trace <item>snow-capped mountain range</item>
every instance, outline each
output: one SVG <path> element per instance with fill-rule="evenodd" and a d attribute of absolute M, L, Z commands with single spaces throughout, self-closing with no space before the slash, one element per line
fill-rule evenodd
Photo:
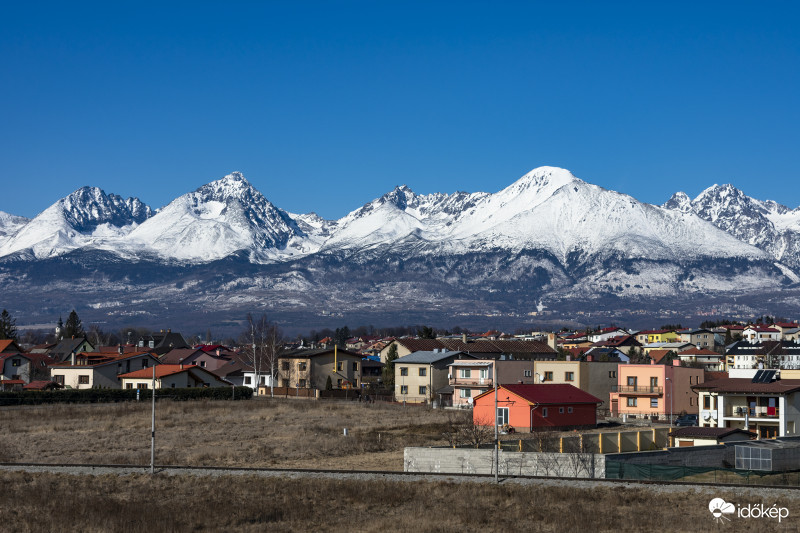
<path fill-rule="evenodd" d="M 464 305 L 486 300 L 486 294 L 500 294 L 520 308 L 544 298 L 659 297 L 693 293 L 744 293 L 797 287 L 800 277 L 800 210 L 753 199 L 729 185 L 710 187 L 693 200 L 679 192 L 661 207 L 643 203 L 630 196 L 592 185 L 559 168 L 540 166 L 497 193 L 417 194 L 403 185 L 336 220 L 326 220 L 313 213 L 294 215 L 275 206 L 237 171 L 203 186 L 155 211 L 136 198 L 125 199 L 92 187 L 79 189 L 30 220 L 0 212 L 0 285 L 22 284 L 37 289 L 43 285 L 78 293 L 77 284 L 99 278 L 121 282 L 114 291 L 141 291 L 142 283 L 185 302 L 181 292 L 191 287 L 219 305 L 245 301 L 257 294 L 290 307 L 330 304 L 369 305 L 377 299 L 400 306 L 446 299 Z M 76 268 L 74 285 L 53 284 L 54 273 L 68 268 Z"/>

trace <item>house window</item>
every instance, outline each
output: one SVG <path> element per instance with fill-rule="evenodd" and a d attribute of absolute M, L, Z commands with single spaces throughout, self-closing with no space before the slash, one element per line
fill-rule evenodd
<path fill-rule="evenodd" d="M 352 365 L 352 371 L 354 372 L 358 372 L 358 364 L 357 362 L 353 362 Z"/>
<path fill-rule="evenodd" d="M 403 376 L 408 376 L 408 368 L 406 367 L 400 367 L 400 375 Z"/>
<path fill-rule="evenodd" d="M 176 388 L 176 384 L 174 382 L 170 384 L 171 388 Z"/>
<path fill-rule="evenodd" d="M 419 370 L 419 376 L 422 377 L 426 376 L 426 371 L 427 369 L 423 367 L 420 367 Z"/>
<path fill-rule="evenodd" d="M 553 381 L 553 372 L 551 371 L 547 372 L 544 372 L 544 377 L 543 381 Z"/>
<path fill-rule="evenodd" d="M 282 379 L 282 387 L 284 387 L 288 388 L 289 386 L 289 380 L 287 379 Z"/>
<path fill-rule="evenodd" d="M 651 377 L 650 380 L 650 387 L 653 388 L 657 387 L 658 385 L 658 378 L 656 377 Z M 691 376 L 690 379 L 691 381 Z"/>
<path fill-rule="evenodd" d="M 298 370 L 301 372 L 305 372 L 307 369 L 307 363 L 305 362 L 302 362 L 298 363 Z"/>
<path fill-rule="evenodd" d="M 290 365 L 288 361 L 283 361 L 281 364 L 281 369 L 284 371 L 289 371 L 290 367 Z"/>
<path fill-rule="evenodd" d="M 531 377 L 532 375 L 532 371 L 530 370 L 524 370 L 524 377 Z"/>
<path fill-rule="evenodd" d="M 703 398 L 703 408 L 706 409 L 711 409 L 711 397 L 708 395 L 704 395 Z"/>
<path fill-rule="evenodd" d="M 627 406 L 630 407 L 636 407 L 637 405 L 637 398 L 630 397 L 628 398 L 627 399 Z"/>
<path fill-rule="evenodd" d="M 251 376 L 245 376 L 244 379 L 244 384 L 246 385 L 250 385 L 252 381 Z"/>
<path fill-rule="evenodd" d="M 546 407 L 542 409 L 542 417 L 546 418 L 547 416 L 548 418 L 548 407 L 547 409 Z"/>
<path fill-rule="evenodd" d="M 419 389 L 419 395 L 424 396 L 427 394 L 427 390 L 426 386 L 420 386 Z"/>
<path fill-rule="evenodd" d="M 471 370 L 467 368 L 461 368 L 459 372 L 460 378 L 470 378 L 471 376 Z"/>
<path fill-rule="evenodd" d="M 564 414 L 564 407 L 559 407 L 559 414 Z"/>
<path fill-rule="evenodd" d="M 337 362 L 337 371 L 343 371 L 343 362 Z"/>
<path fill-rule="evenodd" d="M 299 388 L 305 388 L 307 387 L 307 383 L 306 379 L 300 379 L 299 382 Z"/>
<path fill-rule="evenodd" d="M 658 398 L 651 398 L 650 403 L 651 408 L 657 408 L 658 406 Z"/>
<path fill-rule="evenodd" d="M 21 364 L 21 360 L 17 358 L 16 358 L 12 360 L 12 366 L 15 367 L 19 367 Z"/>
<path fill-rule="evenodd" d="M 261 385 L 265 385 L 266 383 L 266 376 L 260 376 L 260 383 Z"/>
<path fill-rule="evenodd" d="M 143 358 L 142 361 L 142 368 L 148 368 L 148 360 Z"/>
<path fill-rule="evenodd" d="M 459 389 L 459 396 L 462 398 L 467 398 L 471 397 L 471 389 Z"/>
<path fill-rule="evenodd" d="M 627 379 L 627 385 L 632 387 L 636 387 L 637 383 L 637 377 L 633 376 L 629 376 Z"/>
<path fill-rule="evenodd" d="M 617 376 L 617 372 L 615 371 L 609 371 L 609 378 L 614 378 L 614 380 Z"/>
<path fill-rule="evenodd" d="M 408 392 L 408 386 L 406 385 L 401 385 L 400 389 L 400 393 L 405 396 Z"/>
<path fill-rule="evenodd" d="M 509 423 L 509 408 L 505 407 L 500 407 L 502 408 L 497 408 L 497 424 L 501 426 Z"/>
<path fill-rule="evenodd" d="M 87 375 L 79 375 L 79 384 L 89 384 L 89 376 Z"/>
<path fill-rule="evenodd" d="M 126 383 L 126 384 L 125 388 L 127 389 L 131 389 L 133 388 L 133 384 L 131 383 Z"/>
<path fill-rule="evenodd" d="M 489 376 L 489 370 L 487 369 L 480 369 L 479 371 L 479 375 L 480 379 L 487 379 Z"/>
<path fill-rule="evenodd" d="M 203 368 L 207 367 L 206 366 L 206 361 L 201 361 L 200 366 Z"/>
<path fill-rule="evenodd" d="M 137 387 L 138 389 L 147 390 L 148 388 L 148 384 L 146 383 L 137 383 Z"/>
<path fill-rule="evenodd" d="M 64 375 L 53 375 L 52 377 L 55 382 L 61 385 L 64 385 L 64 380 L 65 382 Z"/>
<path fill-rule="evenodd" d="M 565 372 L 565 381 L 574 381 L 574 372 Z"/>
<path fill-rule="evenodd" d="M 572 414 L 573 412 L 573 407 L 568 407 L 567 410 L 568 414 Z"/>
<path fill-rule="evenodd" d="M 338 379 L 337 380 L 337 388 L 341 388 L 342 386 L 342 379 L 340 378 Z"/>

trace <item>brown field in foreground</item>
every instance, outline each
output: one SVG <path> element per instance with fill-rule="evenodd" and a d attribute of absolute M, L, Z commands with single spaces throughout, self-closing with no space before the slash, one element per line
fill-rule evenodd
<path fill-rule="evenodd" d="M 452 420 L 465 420 L 469 415 L 465 413 L 389 404 L 367 404 L 349 401 L 317 401 L 274 399 L 256 399 L 248 401 L 158 401 L 156 408 L 156 463 L 164 465 L 325 468 L 359 470 L 403 470 L 403 447 L 445 444 L 443 434 Z M 0 462 L 123 464 L 150 464 L 151 407 L 149 402 L 129 402 L 116 404 L 58 404 L 0 410 Z M 349 436 L 343 437 L 343 428 L 348 428 Z"/>
<path fill-rule="evenodd" d="M 409 482 L 271 478 L 226 476 L 216 477 L 127 475 L 88 476 L 0 472 L 0 483 L 9 490 L 0 491 L 0 523 L 3 531 L 118 531 L 141 532 L 182 531 L 346 531 L 457 532 L 471 531 L 616 532 L 662 531 L 667 532 L 797 530 L 800 513 L 796 499 L 762 500 L 762 504 L 788 507 L 792 514 L 779 525 L 776 520 L 732 518 L 731 522 L 717 526 L 707 507 L 712 496 L 739 503 L 759 503 L 759 498 L 725 489 L 711 495 L 694 491 L 659 493 L 647 488 L 576 488 L 441 482 Z"/>

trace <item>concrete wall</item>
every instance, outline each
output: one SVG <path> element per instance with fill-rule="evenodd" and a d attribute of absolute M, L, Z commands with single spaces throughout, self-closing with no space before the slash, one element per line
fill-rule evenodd
<path fill-rule="evenodd" d="M 482 474 L 518 475 L 570 477 L 588 478 L 605 476 L 605 461 L 602 455 L 587 453 L 565 453 L 499 452 L 499 463 L 495 464 L 495 449 L 455 448 L 404 448 L 404 471 L 411 472 Z"/>

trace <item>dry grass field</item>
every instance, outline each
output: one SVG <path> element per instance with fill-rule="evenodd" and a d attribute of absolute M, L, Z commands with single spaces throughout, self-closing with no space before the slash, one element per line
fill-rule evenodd
<path fill-rule="evenodd" d="M 796 501 L 762 499 L 766 505 L 788 506 L 793 514 L 779 526 L 776 521 L 732 519 L 736 521 L 717 526 L 707 508 L 711 496 L 689 490 L 678 493 L 657 493 L 650 489 L 618 487 L 596 489 L 441 482 L 350 481 L 326 479 L 300 479 L 223 476 L 216 477 L 124 475 L 82 476 L 63 474 L 36 474 L 1 472 L 0 482 L 7 490 L 0 491 L 0 523 L 3 531 L 35 532 L 40 531 L 126 532 L 235 531 L 243 532 L 282 531 L 455 532 L 476 531 L 609 532 L 797 531 L 800 514 Z M 713 494 L 729 501 L 756 503 L 758 498 L 725 489 Z"/>
<path fill-rule="evenodd" d="M 171 465 L 320 468 L 370 470 L 403 470 L 403 447 L 410 446 L 446 444 L 443 434 L 451 418 L 467 418 L 467 414 L 412 406 L 404 407 L 392 404 L 274 399 L 255 399 L 248 401 L 158 401 L 156 409 L 156 463 Z M 150 464 L 151 405 L 147 401 L 115 404 L 68 404 L 0 409 L 0 462 L 123 464 Z M 342 436 L 345 426 L 349 432 L 349 437 Z"/>

